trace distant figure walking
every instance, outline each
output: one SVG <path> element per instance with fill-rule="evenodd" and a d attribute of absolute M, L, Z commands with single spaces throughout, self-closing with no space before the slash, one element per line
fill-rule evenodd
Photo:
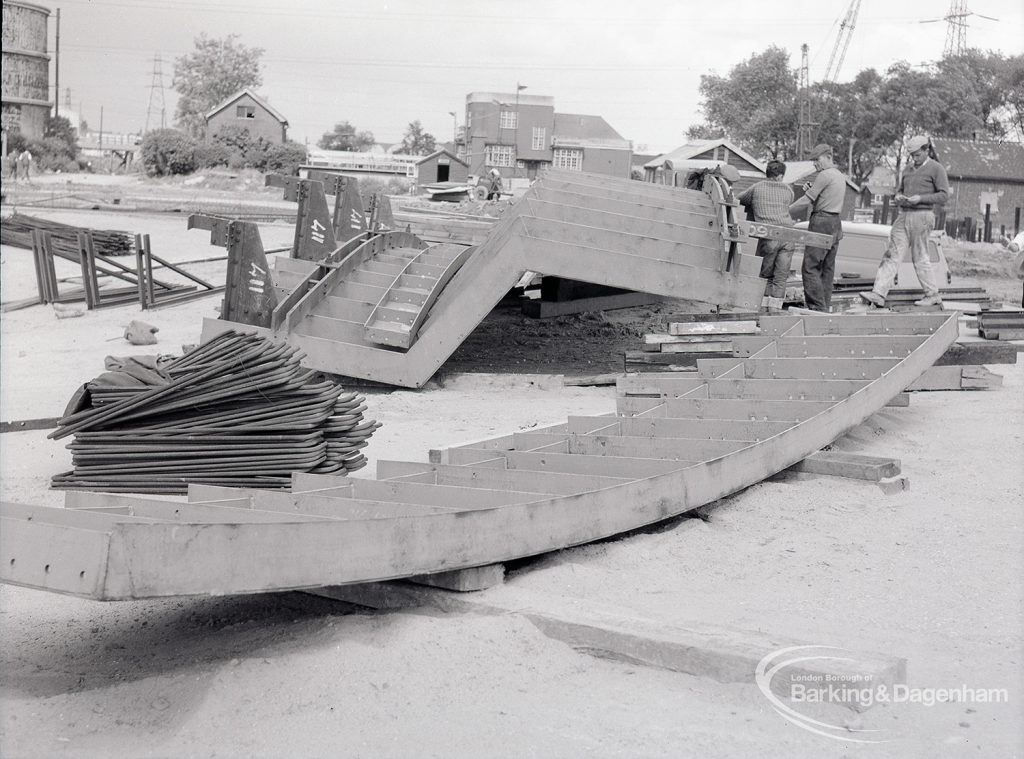
<path fill-rule="evenodd" d="M 839 241 L 843 236 L 841 218 L 845 194 L 845 181 L 840 171 L 834 166 L 832 148 L 826 144 L 818 144 L 811 150 L 810 155 L 818 172 L 813 182 L 804 195 L 789 208 L 792 215 L 810 204 L 811 210 L 807 230 L 832 236 L 832 245 L 827 248 L 806 246 L 803 259 L 802 274 L 805 302 L 807 309 L 828 313 L 831 308 L 831 298 L 834 282 L 835 262 Z"/>
<path fill-rule="evenodd" d="M 860 294 L 864 300 L 877 307 L 885 306 L 886 297 L 895 280 L 900 264 L 910 249 L 916 274 L 924 292 L 924 297 L 914 303 L 918 306 L 939 306 L 942 302 L 930 262 L 928 250 L 928 238 L 935 225 L 934 206 L 943 206 L 948 197 L 949 184 L 945 168 L 931 157 L 930 139 L 924 136 L 915 136 L 908 141 L 907 148 L 913 164 L 904 174 L 898 186 L 895 201 L 900 210 L 898 217 L 892 226 L 889 242 L 877 271 L 872 290 Z"/>
<path fill-rule="evenodd" d="M 29 150 L 26 148 L 17 156 L 17 172 L 19 176 L 27 181 L 30 181 L 30 173 L 33 157 Z"/>
<path fill-rule="evenodd" d="M 793 226 L 793 221 L 788 209 L 793 202 L 794 192 L 784 180 L 786 164 L 773 159 L 766 167 L 766 180 L 758 182 L 739 195 L 738 200 L 742 205 L 751 209 L 756 222 L 784 226 Z M 793 243 L 767 239 L 759 239 L 755 254 L 762 258 L 760 276 L 767 280 L 764 296 L 761 303 L 762 311 L 769 313 L 781 313 L 794 247 Z"/>
<path fill-rule="evenodd" d="M 1001 238 L 1000 243 L 1012 253 L 1017 256 L 1014 265 L 1015 272 L 1018 278 L 1024 279 L 1024 231 L 1020 231 L 1014 238 L 1005 237 Z M 1022 295 L 1022 308 L 1024 308 L 1024 295 Z"/>
<path fill-rule="evenodd" d="M 490 170 L 488 186 L 487 200 L 499 200 L 503 189 L 503 185 L 501 175 L 499 170 L 495 168 Z"/>

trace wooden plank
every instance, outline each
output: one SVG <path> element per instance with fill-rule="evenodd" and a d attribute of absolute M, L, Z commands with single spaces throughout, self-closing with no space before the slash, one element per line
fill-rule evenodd
<path fill-rule="evenodd" d="M 687 336 L 733 334 L 755 334 L 761 331 L 756 321 L 736 321 L 714 322 L 703 321 L 701 322 L 669 322 L 669 334 L 673 336 Z"/>
<path fill-rule="evenodd" d="M 663 377 L 653 374 L 635 377 L 627 377 L 620 381 L 618 387 L 621 394 L 663 397 L 679 397 L 706 386 L 709 398 L 719 398 L 779 400 L 837 400 L 844 398 L 868 384 L 867 380 L 770 379 L 755 380 L 718 378 L 714 379 Z"/>
<path fill-rule="evenodd" d="M 930 367 L 926 372 L 907 388 L 908 391 L 973 390 L 988 389 L 1002 386 L 1003 377 L 988 370 L 984 366 L 949 365 Z"/>
<path fill-rule="evenodd" d="M 446 450 L 448 462 L 454 465 L 472 464 L 479 465 L 483 462 L 500 458 L 509 470 L 525 470 L 533 472 L 555 472 L 593 476 L 608 476 L 630 480 L 661 475 L 681 468 L 679 462 L 655 459 L 620 456 L 583 456 L 566 453 L 542 453 L 527 451 L 499 451 L 488 449 L 457 448 Z"/>
<path fill-rule="evenodd" d="M 694 352 L 690 353 L 639 351 L 625 351 L 624 358 L 626 365 L 632 369 L 635 365 L 649 365 L 655 367 L 661 366 L 687 368 L 695 370 L 700 361 L 709 358 L 733 360 L 731 351 Z"/>
<path fill-rule="evenodd" d="M 859 357 L 876 358 L 893 357 L 904 358 L 922 344 L 927 336 L 907 335 L 877 336 L 862 335 L 825 335 L 825 336 L 781 337 L 774 340 L 777 357 Z M 733 351 L 738 356 L 746 356 L 763 347 L 770 338 L 760 337 L 735 337 L 733 341 Z"/>
<path fill-rule="evenodd" d="M 456 466 L 445 464 L 428 464 L 380 460 L 377 464 L 377 479 L 401 478 L 406 481 L 415 481 L 435 484 L 518 491 L 539 490 L 548 493 L 567 495 L 594 490 L 621 484 L 626 480 L 622 478 L 552 472 L 528 472 L 490 467 Z"/>
<path fill-rule="evenodd" d="M 0 578 L 6 583 L 94 598 L 103 596 L 109 544 L 109 533 L 105 528 L 89 529 L 84 527 L 33 521 L 6 516 L 7 503 L 0 518 Z"/>
<path fill-rule="evenodd" d="M 570 433 L 566 435 L 538 433 L 515 433 L 517 450 L 533 450 L 564 439 L 568 454 L 590 456 L 610 456 L 663 459 L 683 462 L 696 463 L 728 454 L 747 446 L 747 442 L 728 441 L 704 439 L 632 437 L 613 435 L 582 435 Z"/>
<path fill-rule="evenodd" d="M 886 478 L 898 476 L 901 471 L 901 463 L 899 459 L 884 457 L 878 457 L 831 450 L 814 453 L 789 469 L 791 471 L 873 481 L 877 482 Z"/>
<path fill-rule="evenodd" d="M 625 416 L 645 414 L 675 418 L 700 419 L 743 419 L 777 421 L 804 421 L 831 408 L 835 404 L 825 401 L 781 400 L 777 401 L 760 401 L 725 399 L 698 399 L 622 397 L 617 399 L 617 412 Z"/>
<path fill-rule="evenodd" d="M 454 513 L 456 509 L 448 507 L 351 498 L 347 489 L 340 493 L 333 488 L 326 488 L 319 491 L 292 493 L 230 488 L 189 484 L 189 498 L 198 502 L 243 496 L 250 498 L 255 507 L 265 511 L 298 516 L 307 515 L 329 517 L 332 521 L 343 520 L 368 520 L 437 515 L 444 513 Z"/>
<path fill-rule="evenodd" d="M 643 336 L 644 343 L 648 345 L 655 345 L 660 346 L 667 343 L 682 344 L 691 344 L 732 342 L 727 335 L 717 334 L 690 334 L 674 335 L 666 333 L 648 333 Z"/>
<path fill-rule="evenodd" d="M 720 340 L 718 341 L 704 342 L 696 343 L 692 342 L 678 343 L 665 343 L 661 344 L 661 353 L 683 354 L 732 353 L 732 342 L 729 340 Z"/>
<path fill-rule="evenodd" d="M 348 491 L 352 497 L 386 502 L 391 501 L 463 509 L 478 509 L 520 503 L 527 503 L 550 498 L 552 494 L 534 491 L 497 490 L 464 486 L 453 486 L 403 482 L 391 480 L 379 481 L 351 478 Z"/>
<path fill-rule="evenodd" d="M 795 422 L 754 420 L 708 419 L 682 419 L 666 417 L 622 417 L 616 416 L 592 417 L 570 416 L 568 422 L 568 432 L 580 434 L 598 433 L 623 435 L 633 437 L 663 437 L 724 440 L 762 440 L 790 428 Z"/>
<path fill-rule="evenodd" d="M 839 335 L 926 335 L 934 333 L 942 324 L 943 315 L 929 314 L 909 314 L 879 313 L 857 314 L 857 321 L 851 321 L 849 316 L 811 313 L 794 316 L 762 316 L 759 321 L 763 334 L 779 335 L 799 320 L 805 335 L 810 336 Z"/>
<path fill-rule="evenodd" d="M 748 358 L 741 361 L 744 377 L 752 379 L 853 379 L 868 380 L 877 378 L 897 365 L 901 359 L 895 358 L 778 358 L 752 359 Z M 697 362 L 698 375 L 712 379 L 732 370 L 738 363 L 736 359 L 702 359 Z"/>

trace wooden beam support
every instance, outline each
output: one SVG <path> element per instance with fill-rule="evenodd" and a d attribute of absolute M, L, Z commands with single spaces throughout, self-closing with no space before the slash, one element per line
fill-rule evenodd
<path fill-rule="evenodd" d="M 383 480 L 400 479 L 404 481 L 426 482 L 431 484 L 490 489 L 506 491 L 521 491 L 540 490 L 546 493 L 566 495 L 595 490 L 622 484 L 631 478 L 571 474 L 558 472 L 530 472 L 485 466 L 433 464 L 379 460 L 377 464 L 377 478 Z"/>
<path fill-rule="evenodd" d="M 834 404 L 827 401 L 783 400 L 771 401 L 760 401 L 732 399 L 634 398 L 617 398 L 617 412 L 624 416 L 646 415 L 693 419 L 742 419 L 776 421 L 803 421 L 831 408 Z"/>
<path fill-rule="evenodd" d="M 899 475 L 901 471 L 901 463 L 899 459 L 864 455 L 831 450 L 817 452 L 790 468 L 790 471 L 833 476 L 877 482 Z"/>

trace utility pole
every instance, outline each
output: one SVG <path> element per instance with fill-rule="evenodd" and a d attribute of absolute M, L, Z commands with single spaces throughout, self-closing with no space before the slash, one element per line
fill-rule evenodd
<path fill-rule="evenodd" d="M 156 100 L 159 99 L 159 122 L 160 128 L 165 128 L 165 110 L 164 83 L 162 71 L 162 62 L 160 54 L 156 53 L 154 57 L 153 69 L 151 83 L 145 126 L 143 132 L 149 131 L 151 119 L 154 115 L 154 109 L 157 107 Z"/>
<path fill-rule="evenodd" d="M 961 56 L 966 48 L 966 35 L 968 11 L 966 5 L 966 0 L 951 0 L 949 12 L 946 17 L 947 23 L 947 31 L 944 49 L 944 57 Z"/>
<path fill-rule="evenodd" d="M 60 69 L 60 27 L 61 11 L 59 7 L 56 11 L 56 27 L 55 50 L 55 67 L 54 71 L 55 83 L 54 90 L 55 94 L 54 101 L 54 118 L 59 117 L 59 101 L 60 79 L 59 75 Z"/>
<path fill-rule="evenodd" d="M 808 59 L 809 47 L 805 42 L 801 47 L 801 65 L 799 71 L 798 97 L 799 101 L 799 122 L 797 140 L 797 158 L 803 161 L 813 145 L 815 136 L 815 123 L 811 121 L 811 112 L 809 90 L 809 63 Z"/>
<path fill-rule="evenodd" d="M 516 91 L 515 118 L 514 140 L 513 151 L 513 176 L 518 177 L 518 140 L 519 118 L 519 93 L 528 86 L 522 85 L 517 82 Z"/>

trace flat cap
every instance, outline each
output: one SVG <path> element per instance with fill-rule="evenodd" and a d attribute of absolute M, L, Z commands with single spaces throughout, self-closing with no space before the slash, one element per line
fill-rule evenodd
<path fill-rule="evenodd" d="M 830 145 L 824 144 L 817 144 L 810 152 L 809 156 L 812 161 L 823 155 L 832 155 L 833 151 Z"/>
<path fill-rule="evenodd" d="M 928 137 L 921 135 L 910 138 L 907 142 L 907 148 L 908 152 L 913 152 L 929 144 L 930 141 Z"/>

